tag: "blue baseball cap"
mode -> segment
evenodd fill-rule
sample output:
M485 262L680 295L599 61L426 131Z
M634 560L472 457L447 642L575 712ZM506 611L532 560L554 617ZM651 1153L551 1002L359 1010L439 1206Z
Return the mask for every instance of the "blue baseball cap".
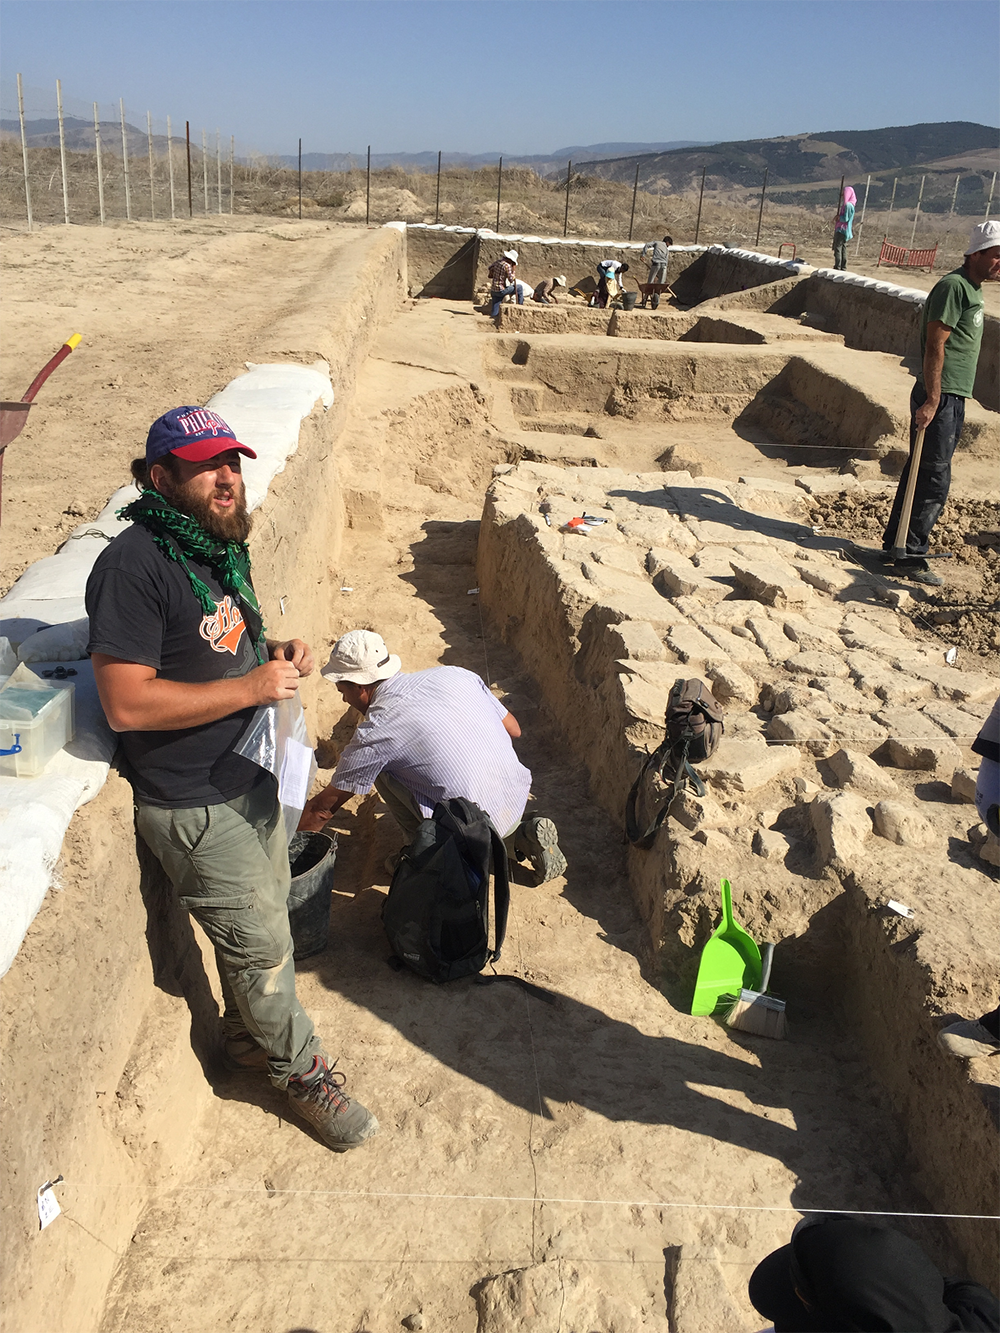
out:
M255 451L238 441L228 424L216 413L206 408L194 406L183 406L171 410L154 421L149 430L146 443L145 456L147 467L169 453L194 462L206 461L222 453L235 449L250 458L257 458Z

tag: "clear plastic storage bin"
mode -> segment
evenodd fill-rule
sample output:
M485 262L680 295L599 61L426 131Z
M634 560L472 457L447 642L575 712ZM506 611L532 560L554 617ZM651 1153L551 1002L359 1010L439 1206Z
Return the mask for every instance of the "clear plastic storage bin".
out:
M70 683L51 684L20 668L0 689L0 776L35 777L42 773L51 758L74 737L74 685Z

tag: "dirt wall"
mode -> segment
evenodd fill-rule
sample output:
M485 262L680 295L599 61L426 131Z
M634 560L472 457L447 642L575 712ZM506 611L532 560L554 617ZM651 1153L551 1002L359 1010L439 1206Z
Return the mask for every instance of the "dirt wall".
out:
M923 304L905 300L890 292L881 292L868 285L838 282L814 273L801 286L803 306L827 331L842 334L848 347L889 353L909 360L916 370L920 357L920 326ZM1000 411L1000 319L987 313L984 319L983 339L973 394L981 405L993 411Z
M167 1184L183 1164L190 1125L212 1096L217 1023L215 970L186 916L172 909L155 863L142 871L132 828L130 788L113 770L105 787L72 821L58 872L64 890L49 894L3 984L4 1134L7 1162L3 1200L5 1328L13 1332L75 1333L96 1326L108 1281L136 1223L147 1188ZM270 634L304 636L322 649L331 619L331 564L336 561L342 524L336 449L358 370L381 323L394 312L405 293L405 240L388 228L361 238L338 256L307 308L277 321L254 346L243 349L247 359L329 360L337 400L328 413L319 408L303 423L298 450L275 480L255 519L252 547L256 583ZM36 1186L61 1172L66 1180L58 1189L73 1213L39 1235L33 1200ZM322 735L330 728L332 703L313 678L302 687L311 732Z
M680 301L686 305L693 305L714 298L765 285L770 286L778 281L798 278L796 269L765 256L757 256L749 252L711 247L695 260L672 284Z

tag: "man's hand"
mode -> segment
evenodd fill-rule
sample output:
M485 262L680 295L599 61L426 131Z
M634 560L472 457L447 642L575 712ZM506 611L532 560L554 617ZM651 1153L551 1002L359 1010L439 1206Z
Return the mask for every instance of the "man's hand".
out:
M300 673L292 662L276 658L253 669L243 678L250 693L252 706L276 703L282 700L293 698L297 690Z
M309 645L300 639L294 638L287 641L275 642L269 642L268 646L271 659L289 662L296 667L298 674L303 677L308 676L313 670L315 665L313 655Z
M941 401L928 399L915 411L914 416L915 427L919 430L926 430L931 423L938 410Z
M298 831L320 831L334 814L349 798L351 793L336 788L330 785L307 802L298 825Z

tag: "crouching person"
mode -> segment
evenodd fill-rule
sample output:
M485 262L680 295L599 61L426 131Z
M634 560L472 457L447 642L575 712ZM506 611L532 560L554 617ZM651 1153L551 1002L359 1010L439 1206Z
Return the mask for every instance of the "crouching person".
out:
M213 411L184 406L167 413L150 427L145 457L132 465L143 494L119 514L131 523L96 560L86 592L92 661L101 702L111 727L119 733L125 771L133 787L137 831L161 863L185 909L197 920L214 946L224 1000L223 1059L230 1069L266 1069L274 1086L287 1090L291 1108L314 1126L327 1146L338 1152L358 1146L378 1129L377 1119L345 1091L343 1074L329 1060L310 1019L297 1001L287 905L290 877L287 846L275 778L235 751L257 707L294 697L299 678L313 671L312 651L299 639L278 643L265 640L246 547L249 527L240 457L256 457Z
M458 797L471 801L486 813L513 859L531 861L539 884L561 875L567 866L553 821L537 814L523 818L532 774L518 760L511 741L521 736L517 720L491 693L479 676L462 668L447 665L415 673L400 673L401 658L389 653L381 636L370 631L354 630L339 638L321 674L335 685L344 700L365 716L341 757L328 787L308 803L299 828L318 829L354 794L365 794L374 786L396 820L409 844L423 819L431 816L436 802Z

